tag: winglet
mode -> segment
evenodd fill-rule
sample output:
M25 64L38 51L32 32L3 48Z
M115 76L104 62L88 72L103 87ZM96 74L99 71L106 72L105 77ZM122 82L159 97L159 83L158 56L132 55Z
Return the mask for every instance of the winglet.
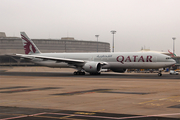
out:
M25 54L36 54L41 53L37 47L33 42L26 34L25 32L20 32L22 41L23 43L24 48L25 52Z

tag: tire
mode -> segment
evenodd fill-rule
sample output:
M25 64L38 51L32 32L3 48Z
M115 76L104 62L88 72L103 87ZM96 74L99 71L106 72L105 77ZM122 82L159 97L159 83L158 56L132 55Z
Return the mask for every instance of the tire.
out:
M162 74L160 73L158 73L158 76L162 76Z

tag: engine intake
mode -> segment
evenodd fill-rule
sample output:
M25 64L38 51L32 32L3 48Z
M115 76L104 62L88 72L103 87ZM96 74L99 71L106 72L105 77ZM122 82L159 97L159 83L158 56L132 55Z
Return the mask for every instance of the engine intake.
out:
M83 68L86 72L93 73L99 73L102 68L102 65L98 62L87 62L83 67Z

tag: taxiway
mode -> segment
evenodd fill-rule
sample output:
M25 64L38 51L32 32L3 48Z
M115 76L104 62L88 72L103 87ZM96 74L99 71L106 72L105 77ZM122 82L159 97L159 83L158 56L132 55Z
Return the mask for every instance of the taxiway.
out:
M73 69L64 69L40 67L16 67L0 71L0 120L17 119L73 119L83 120L100 119L143 119L141 120L150 119L180 119L180 75L170 75L164 72L162 77L157 76L157 73L126 73L122 74L110 72L106 72L101 75L95 75L93 76L88 74L84 75L73 75Z

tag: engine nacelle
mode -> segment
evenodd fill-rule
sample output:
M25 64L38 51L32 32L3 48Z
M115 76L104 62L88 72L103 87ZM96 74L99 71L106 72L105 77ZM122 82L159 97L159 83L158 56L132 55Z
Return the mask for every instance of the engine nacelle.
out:
M98 62L90 62L86 63L83 67L83 68L86 72L93 73L99 73L102 68L102 65Z
M114 72L124 73L126 70L127 69L124 69L120 68L122 69L118 68L120 69L110 69Z

